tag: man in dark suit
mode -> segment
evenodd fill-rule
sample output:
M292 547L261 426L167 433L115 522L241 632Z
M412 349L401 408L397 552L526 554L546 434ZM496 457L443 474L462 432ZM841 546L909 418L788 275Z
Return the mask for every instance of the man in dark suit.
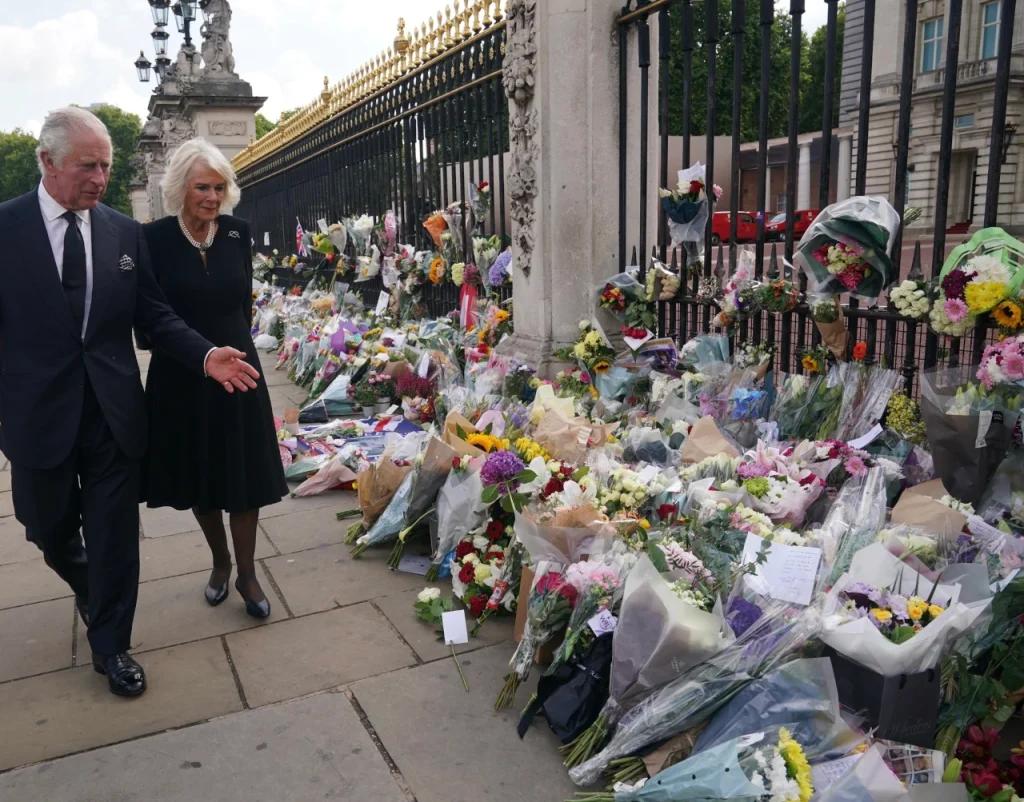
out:
M257 372L245 362L245 354L232 348L217 348L187 327L168 306L152 274L141 225L99 203L108 183L113 152L104 123L80 108L53 111L42 127L38 155L42 180L37 190L0 205L0 448L11 462L14 511L47 563L71 587L92 648L94 669L105 676L113 694L139 696L146 688L144 671L128 654L139 580L139 465L147 444L144 399L132 338L133 325L146 334L156 348L221 384L228 393L252 388Z

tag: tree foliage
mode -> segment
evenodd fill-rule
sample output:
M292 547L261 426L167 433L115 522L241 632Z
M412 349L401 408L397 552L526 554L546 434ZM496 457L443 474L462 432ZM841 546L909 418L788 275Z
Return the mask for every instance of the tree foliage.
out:
M35 187L40 179L35 153L38 143L37 139L31 134L18 129L8 132L0 131L0 202L22 195Z
M790 102L790 57L792 42L792 18L779 5L770 32L768 94L768 138L787 136ZM740 135L743 142L758 140L761 87L761 30L759 0L745 0L745 15L742 39L742 94L740 100ZM801 70L797 94L799 103L799 133L821 130L826 31L823 26L811 37L801 36ZM716 135L732 135L734 38L731 32L732 9L730 2L719 2L719 41L715 44L716 76L714 87ZM690 130L691 136L704 136L707 129L708 69L709 44L706 40L706 4L694 3L692 7L694 36L691 73L692 77ZM669 63L669 134L680 135L683 130L683 58L681 25L682 5L672 5L669 12L671 41ZM838 121L838 90L840 85L844 10L840 9L837 28L836 99L835 116Z
M257 113L255 116L255 137L258 141L260 139L271 131L276 127L276 123L270 121L266 116L261 113Z

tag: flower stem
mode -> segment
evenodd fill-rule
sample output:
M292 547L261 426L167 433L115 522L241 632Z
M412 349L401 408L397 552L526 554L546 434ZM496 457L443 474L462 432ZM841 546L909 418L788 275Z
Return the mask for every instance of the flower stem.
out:
M455 644L451 644L453 659L455 663L466 692L470 691L469 685L457 656L455 648Z
M585 731L577 739L561 748L562 753L566 755L564 766L571 769L581 764L590 758L606 736L606 720L602 715Z
M343 520L360 516L362 511L359 508L340 512L336 513L336 520Z
M359 559L362 555L368 548L368 544L364 543L358 543L353 549L350 554L350 557L354 559Z
M432 582L437 580L439 573L440 566L436 563L432 563L428 569L425 576L425 580L428 582Z
M506 676L504 684L495 702L494 709L497 711L508 709L513 704L516 693L520 684L520 678L516 672L512 671Z
M400 564L404 553L405 544L403 540L399 538L396 542L387 561L387 565L391 570L396 570Z
M345 543L350 545L356 542L357 539L363 534L364 528L361 521L349 526L346 534Z

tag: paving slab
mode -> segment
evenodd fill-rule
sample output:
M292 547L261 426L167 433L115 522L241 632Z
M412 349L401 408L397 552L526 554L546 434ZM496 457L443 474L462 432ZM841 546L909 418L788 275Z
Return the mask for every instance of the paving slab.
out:
M138 651L148 651L186 642L200 640L248 628L261 626L287 617L269 582L260 577L264 591L271 600L271 617L266 621L247 616L242 600L232 584L227 599L217 607L212 607L205 602L204 591L208 577L205 572L156 580L141 584L132 637L132 649Z
M419 591L428 586L440 588L443 595L452 595L451 583L424 583L421 577L417 577L420 583L417 589L376 599L374 603L384 614L424 662L451 657L451 648L438 639L437 630L415 616L414 606ZM457 646L456 651L461 654L509 641L513 638L514 616L493 617L485 623L476 637L471 637L468 643ZM462 604L456 603L457 609L462 609Z
M348 526L352 523L352 519L338 521L336 513L345 509L340 502L345 501L345 495L355 495L338 493L333 496L321 496L310 499L302 499L290 500L305 502L321 499L332 503L325 503L283 516L265 517L261 519L261 526L270 540L282 554L291 553L328 545L343 544Z
M260 514L261 521L329 506L333 512L351 509L358 506L357 494L352 491L330 490L316 495L305 497L295 497L287 496L276 504L261 509ZM293 492L299 483L293 483L289 486ZM347 528L349 521L344 524Z
M11 491L11 475L9 471L4 472L0 473L0 491L6 492Z
M98 800L146 800L150 802L194 802L199 799L220 802L275 802L322 799L354 802L407 802L344 694L331 693L225 717L202 724L42 764L0 776L0 798L8 800L45 800L49 802L94 802Z
M143 534L145 538L156 538L190 532L197 530L197 523L194 515L190 510L180 511L169 507L155 508L149 508L144 503L140 507L140 520Z
M512 709L498 714L492 709L513 650L506 643L477 651L460 659L471 690L466 694L453 661L440 661L357 682L350 687L419 802L477 802L482 798L481 783L485 783L487 802L520 802L524 800L558 800L571 798L576 788L570 781L557 750L558 743L542 719L520 741L514 726L536 684L536 676L521 690ZM481 760L486 764L485 779L480 775Z
M297 616L324 611L415 588L419 591L424 585L423 578L410 574L390 571L385 564L390 553L386 550L370 550L357 560L350 558L351 545L342 544L282 555L265 561L265 565L280 588L292 611Z
M40 557L32 560L0 566L0 609L8 608L52 599L68 597L73 595L70 587L49 568Z
M276 358L269 365L261 360L262 368L262 373L268 387L277 387L284 386L290 388L295 387L287 375L287 370L276 370L274 366L276 363Z
M0 518L14 517L14 512L13 499L12 494L8 488L7 492L0 492Z
M201 721L240 710L242 706L221 641L213 640L157 651L139 658L146 671L149 688L143 697L129 700L111 695L104 678L95 673L91 665L16 681L0 685L0 708L3 712L3 725L0 729L0 771ZM90 799L113 800L117 797L103 793ZM29 799L47 799L46 795L33 794ZM1 796L5 799L20 799L25 797Z
M140 545L140 578L142 582L188 573L208 571L212 568L212 559L202 531L195 531L145 540ZM276 552L262 532L258 532L255 553L256 559L275 556ZM233 548L229 531L228 536L229 548Z
M51 601L0 611L0 682L71 667L74 606L72 599L60 599Z
M41 551L34 544L27 541L25 537L25 528L14 518L0 519L0 565L22 562L41 558ZM0 476L10 476L10 472L0 472Z
M413 653L391 630L384 618L367 603L347 608L290 620L256 630L229 635L226 640L248 703L255 707L299 696L411 665L416 662Z

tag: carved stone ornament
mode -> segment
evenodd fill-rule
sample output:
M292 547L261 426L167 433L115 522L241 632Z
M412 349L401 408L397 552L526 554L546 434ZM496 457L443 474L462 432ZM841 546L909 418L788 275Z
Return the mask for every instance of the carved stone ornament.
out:
M247 125L245 121L235 121L213 120L208 122L208 130L211 135L218 136L242 136L246 134L247 130Z
M197 131L194 123L181 117L175 117L166 121L163 138L163 144L168 150L173 149L187 141L191 140L197 136Z
M506 15L507 20L505 54L503 69L503 88L510 102L510 162L509 189L514 241L519 246L515 264L524 275L529 275L536 238L536 223L535 200L537 196L536 162L539 148L535 140L537 132L537 115L533 107L537 54L535 17L537 0L509 0Z
M203 76L215 78L237 78L234 68L233 48L229 38L232 13L228 0L209 0L203 10L210 22L202 24L201 33L203 37L202 54L204 64Z

